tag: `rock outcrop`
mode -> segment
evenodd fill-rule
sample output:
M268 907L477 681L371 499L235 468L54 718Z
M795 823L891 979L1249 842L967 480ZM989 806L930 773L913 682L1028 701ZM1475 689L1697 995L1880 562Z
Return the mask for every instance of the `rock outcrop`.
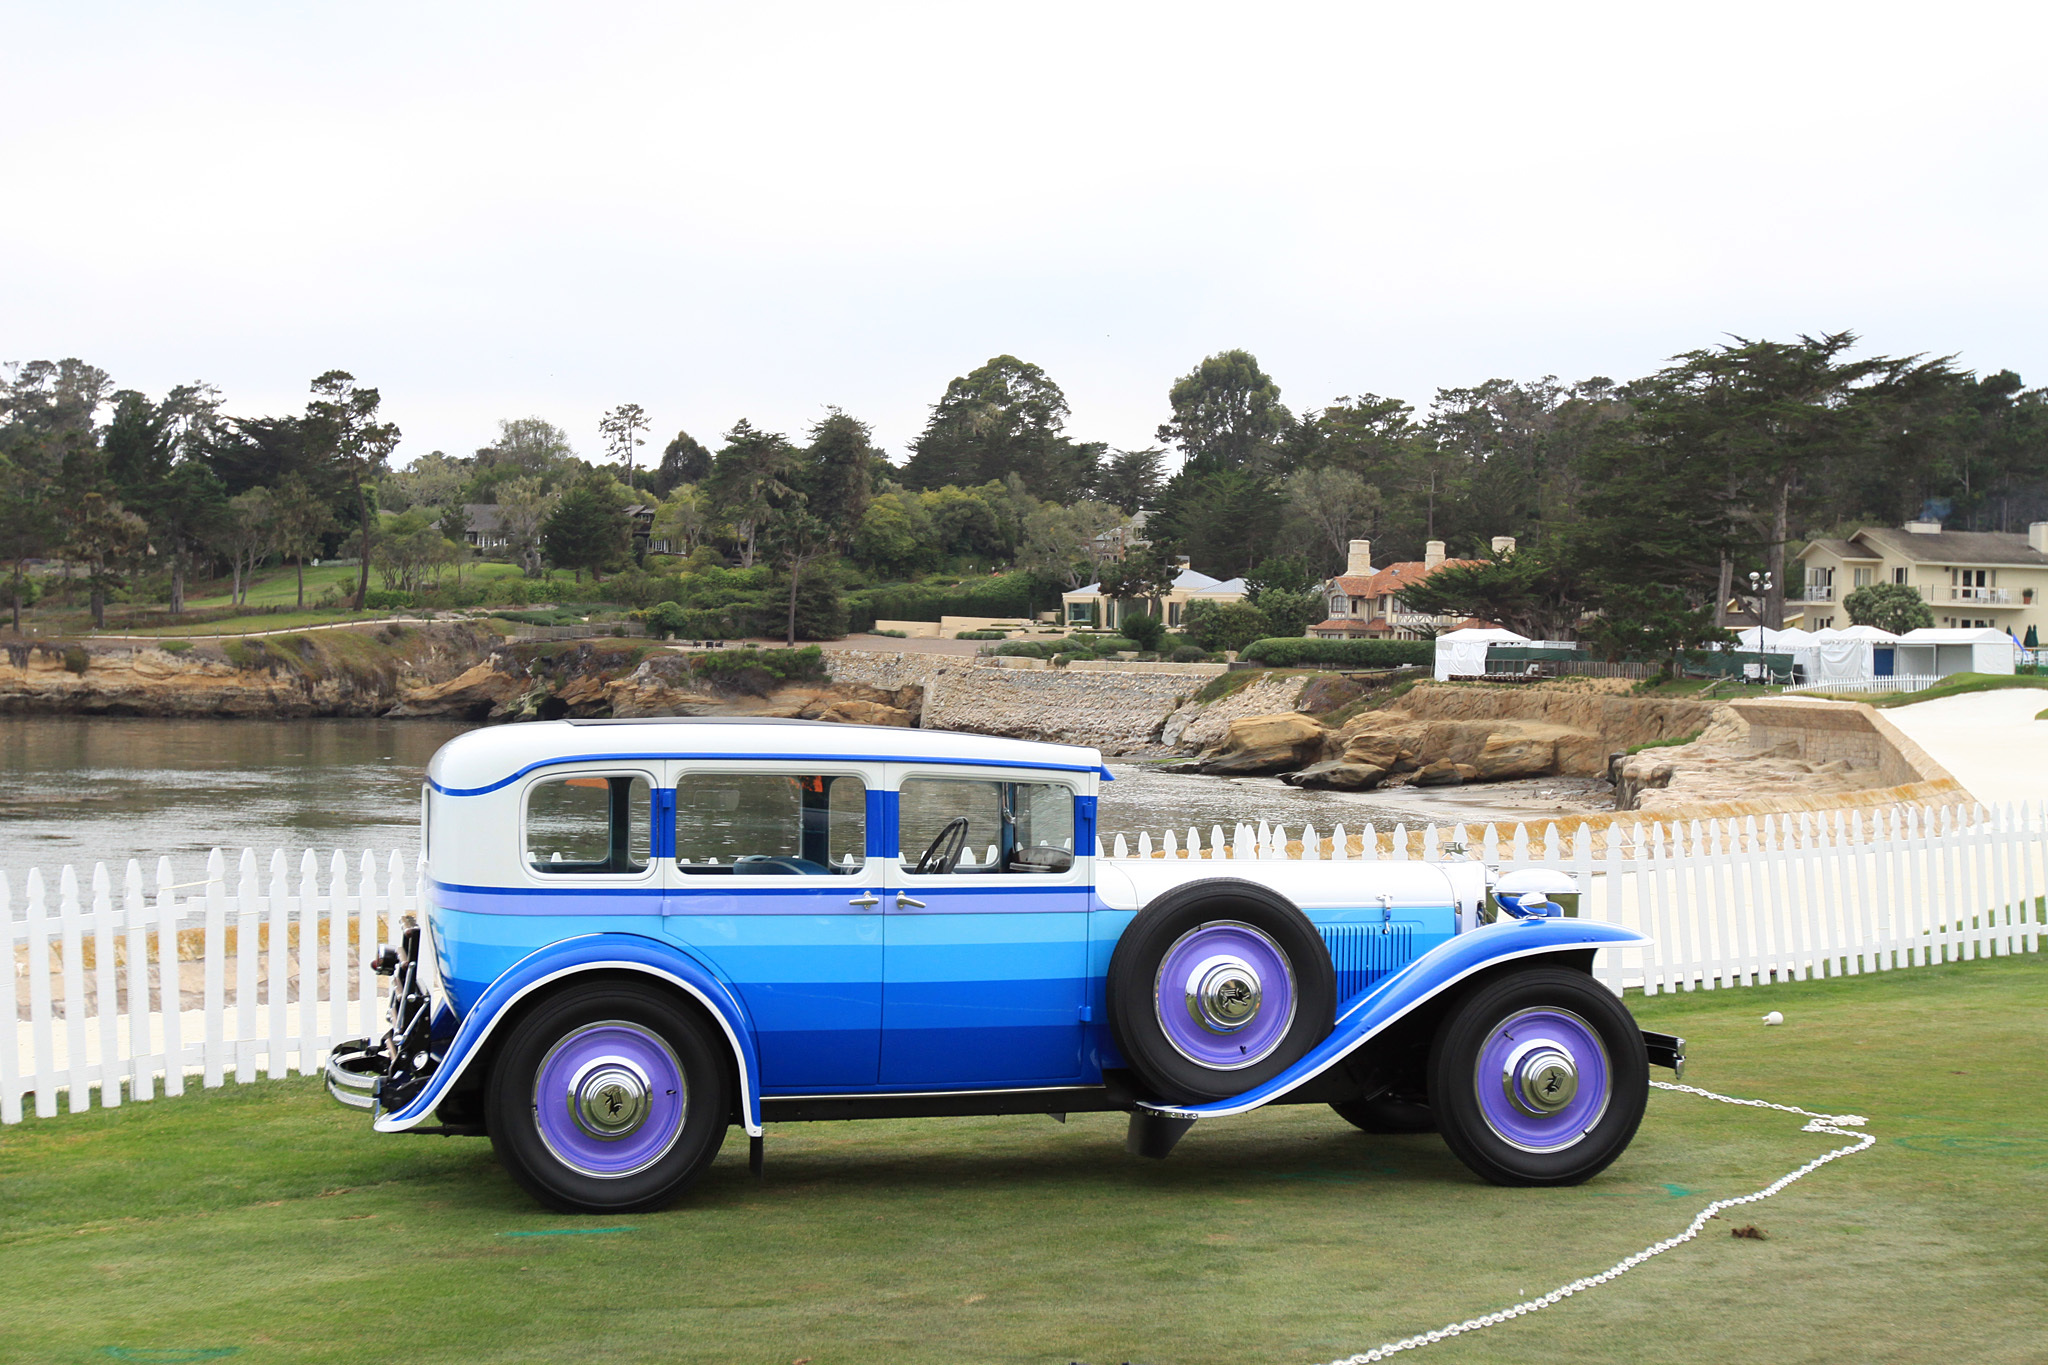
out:
M1217 775L1266 775L1292 770L1321 757L1328 731L1314 718L1295 712L1241 718L1231 722L1221 744L1195 765L1197 771Z

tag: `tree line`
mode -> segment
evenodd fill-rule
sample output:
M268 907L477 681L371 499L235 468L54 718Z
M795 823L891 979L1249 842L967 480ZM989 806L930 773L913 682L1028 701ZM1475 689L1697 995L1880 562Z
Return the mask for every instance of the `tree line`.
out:
M739 420L712 449L682 431L647 461L645 410L625 403L602 415L600 459L580 459L565 431L536 417L500 421L495 439L466 456L434 452L391 469L400 431L382 415L380 394L339 369L315 378L304 412L278 417L230 417L212 387L195 382L153 400L78 359L12 365L0 383L0 545L15 611L35 590L23 562L61 556L84 574L96 617L131 572L165 573L173 612L193 571L228 571L236 594L259 562L359 556L354 603L367 602L373 569L402 590L466 559L469 507L487 506L504 556L536 575L549 566L601 577L627 565L650 538L693 563L773 568L792 636L805 593L905 580L940 571L1028 573L1047 599L1096 578L1111 597L1157 598L1184 556L1215 577L1248 575L1263 615L1292 634L1319 617L1316 581L1342 566L1350 539L1371 538L1379 561L1420 558L1429 539L1483 564L1447 570L1405 595L1415 610L1486 616L1543 638L1576 634L1585 621L1614 649L1675 649L1715 628L1718 606L1751 569L1771 574L1762 615L1782 621L1790 549L1806 538L1933 511L1955 528L2012 530L2048 516L2048 397L2008 370L1981 377L1942 357L1861 355L1852 332L1773 342L1738 338L1683 354L1642 379L1502 380L1438 391L1426 410L1366 392L1296 415L1253 355L1237 349L1208 356L1169 386L1154 446L1123 450L1070 434L1067 398L1039 365L1001 355L949 382L899 464L876 446L866 422L833 408L796 438ZM1496 534L1518 538L1512 558L1488 553Z

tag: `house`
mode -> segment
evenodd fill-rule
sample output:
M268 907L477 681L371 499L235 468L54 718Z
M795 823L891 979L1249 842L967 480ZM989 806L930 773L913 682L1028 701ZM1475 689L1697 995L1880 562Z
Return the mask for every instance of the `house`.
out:
M494 504L469 503L462 506L467 529L465 537L471 547L480 552L487 553L506 549L510 539L504 528L500 509Z
M1220 581L1192 569L1186 557L1179 558L1179 571L1161 602L1167 629L1179 631L1184 623L1187 607L1195 601L1222 603L1244 600L1248 592L1243 577ZM1099 581L1062 594L1062 620L1067 626L1115 629L1127 615L1148 610L1148 603L1113 599L1103 594Z
M1328 617L1308 630L1310 637L1330 639L1367 638L1426 639L1458 623L1457 618L1428 615L1409 610L1401 597L1402 591L1446 566L1479 566L1487 561L1446 558L1445 541L1427 541L1424 560L1397 562L1378 569L1372 567L1370 540L1351 540L1346 571L1322 582ZM1514 552L1514 537L1495 537L1491 545L1496 554Z
M1151 513L1140 510L1115 527L1099 533L1092 538L1090 549L1095 563L1100 564L1122 561L1130 550L1150 543L1143 534Z
M1797 555L1805 570L1805 627L1814 630L1851 624L1841 602L1858 587L1885 582L1913 587L1930 606L1936 629L1994 628L2021 639L2030 627L2048 633L2048 522L2034 522L2026 533L1946 531L1937 520L1908 521L1902 528L1864 528L1846 540L1816 539Z

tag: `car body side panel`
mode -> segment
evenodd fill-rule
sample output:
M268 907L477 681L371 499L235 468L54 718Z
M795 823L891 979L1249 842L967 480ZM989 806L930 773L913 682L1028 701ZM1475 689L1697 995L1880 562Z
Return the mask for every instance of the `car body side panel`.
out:
M1446 940L1343 1011L1332 1033L1288 1070L1249 1091L1229 1099L1185 1107L1145 1106L1155 1112L1186 1118L1219 1117L1246 1112L1272 1102L1323 1073L1418 1006L1476 972L1504 962L1550 954L1649 942L1644 936L1624 927L1560 917L1499 922Z

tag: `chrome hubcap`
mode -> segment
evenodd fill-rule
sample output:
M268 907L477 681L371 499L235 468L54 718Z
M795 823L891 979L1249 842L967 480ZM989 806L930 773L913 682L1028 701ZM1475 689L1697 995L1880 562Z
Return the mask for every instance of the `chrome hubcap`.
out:
M1243 1028L1257 1016L1262 998L1262 986L1256 970L1241 958L1224 955L1203 960L1196 965L1187 978L1185 1000L1188 1013L1201 1026L1213 1033L1231 1033Z
M602 1057L585 1064L570 1081L568 1101L571 1118L582 1131L600 1140L615 1141L635 1133L649 1116L653 1088L645 1072L628 1058Z
M1532 1041L1517 1047L1509 1056L1503 1069L1502 1084L1509 1102L1522 1112L1533 1117L1542 1117L1559 1112L1568 1106L1578 1093L1579 1082L1577 1066L1568 1051L1552 1041Z

